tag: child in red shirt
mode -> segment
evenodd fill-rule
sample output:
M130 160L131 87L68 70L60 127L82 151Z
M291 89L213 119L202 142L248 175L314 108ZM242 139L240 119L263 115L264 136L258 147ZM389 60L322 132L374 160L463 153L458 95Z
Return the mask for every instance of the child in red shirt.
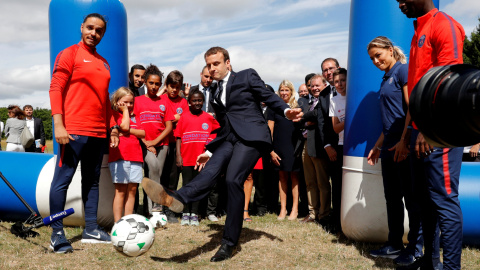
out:
M199 90L189 94L188 98L190 105L189 111L184 113L178 122L177 127L174 133L176 139L176 165L182 168L182 173L183 185L187 184L198 174L197 167L197 156L205 152L205 145L213 139L216 134L210 134L221 126L210 114L202 111L204 100L204 95ZM199 202L185 204L181 225L193 225L198 226L198 210Z
M174 70L168 74L165 80L165 92L161 94L166 100L169 106L171 113L175 118L172 123L173 132L168 136L169 144L169 148L161 179L161 184L172 190L177 190L180 171L175 162L176 155L175 153L176 149L175 138L173 134L176 128L177 123L183 113L189 111L189 106L187 100L179 96L183 82L183 75L179 70Z
M159 183L163 168L164 163L168 150L168 136L172 129L172 121L174 118L169 107L166 96L157 96L158 91L162 83L161 82L163 75L157 66L151 64L146 69L144 75L145 84L147 91L146 95L135 97L134 113L138 124L140 124L145 131L145 136L142 140L145 151L143 157L145 164L148 168L148 177L153 180ZM152 204L152 202L144 192L144 216L150 216L151 212L161 212L161 205Z
M133 214L134 203L138 184L142 181L143 177L142 169L143 157L142 150L138 138L143 138L146 132L139 127L133 113L134 103L134 95L132 91L125 87L121 87L112 95L111 103L113 110L111 121L118 125L121 136L118 148L110 148L109 153L109 167L111 172L112 180L115 186L115 194L113 202L113 212L115 223L124 215Z

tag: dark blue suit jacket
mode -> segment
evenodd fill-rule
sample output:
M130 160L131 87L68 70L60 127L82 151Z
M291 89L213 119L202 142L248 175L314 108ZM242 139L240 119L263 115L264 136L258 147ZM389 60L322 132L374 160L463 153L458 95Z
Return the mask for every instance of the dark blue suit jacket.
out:
M271 134L261 109L260 102L265 102L270 109L281 115L288 106L281 98L274 93L265 88L265 84L254 69L249 69L238 72L231 72L226 89L226 102L225 106L221 106L214 101L215 96L218 89L217 84L211 86L210 103L214 109L216 114L216 119L220 123L221 127L216 138L207 145L207 149L213 152L216 147L225 139L229 132L224 128L227 126L235 131L239 138L247 142L256 142L261 144L263 151L271 150Z

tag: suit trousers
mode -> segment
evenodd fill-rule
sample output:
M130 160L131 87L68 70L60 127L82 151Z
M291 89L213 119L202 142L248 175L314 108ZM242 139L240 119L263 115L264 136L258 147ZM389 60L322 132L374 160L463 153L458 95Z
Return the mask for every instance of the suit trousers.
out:
M222 243L231 246L237 245L243 223L243 214L245 198L243 187L245 181L248 175L253 169L260 155L259 146L258 144L241 141L234 132L230 132L225 139L214 151L212 156L202 171L189 183L178 190L177 194L180 200L186 204L200 200L209 194L210 190L220 178L224 171L227 177L225 178L228 198L227 207L227 215Z
M309 214L311 218L317 218L319 220L329 215L331 208L331 186L329 180L329 167L330 161L325 158L312 157L308 155L307 144L306 140L304 149L303 162L304 172L307 189L307 193L309 205Z

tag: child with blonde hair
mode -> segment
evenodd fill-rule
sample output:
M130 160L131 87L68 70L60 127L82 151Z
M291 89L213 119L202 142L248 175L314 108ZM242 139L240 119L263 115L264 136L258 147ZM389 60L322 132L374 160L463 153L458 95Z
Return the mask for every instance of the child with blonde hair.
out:
M123 215L133 214L135 197L138 185L143 179L142 167L143 163L143 156L141 147L138 138L143 138L146 132L137 124L137 120L133 112L134 104L134 95L132 91L125 87L121 87L112 95L111 102L113 112L110 124L119 126L120 135L118 148L110 148L109 153L109 167L111 172L112 180L115 186L115 194L113 202L113 209L114 219L116 223Z

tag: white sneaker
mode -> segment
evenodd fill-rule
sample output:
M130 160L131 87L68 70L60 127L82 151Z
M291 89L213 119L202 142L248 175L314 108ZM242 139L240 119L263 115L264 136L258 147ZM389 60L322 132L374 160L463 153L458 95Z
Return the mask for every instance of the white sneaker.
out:
M213 214L210 214L210 216L209 214L207 218L209 218L207 219L213 222L217 222L220 220Z
M190 221L191 217L190 218L190 213L185 213L182 216L180 225L181 224L183 226L188 225L190 225Z
M199 226L199 219L197 215L195 214L191 214L190 219L190 224L188 225L193 226Z

